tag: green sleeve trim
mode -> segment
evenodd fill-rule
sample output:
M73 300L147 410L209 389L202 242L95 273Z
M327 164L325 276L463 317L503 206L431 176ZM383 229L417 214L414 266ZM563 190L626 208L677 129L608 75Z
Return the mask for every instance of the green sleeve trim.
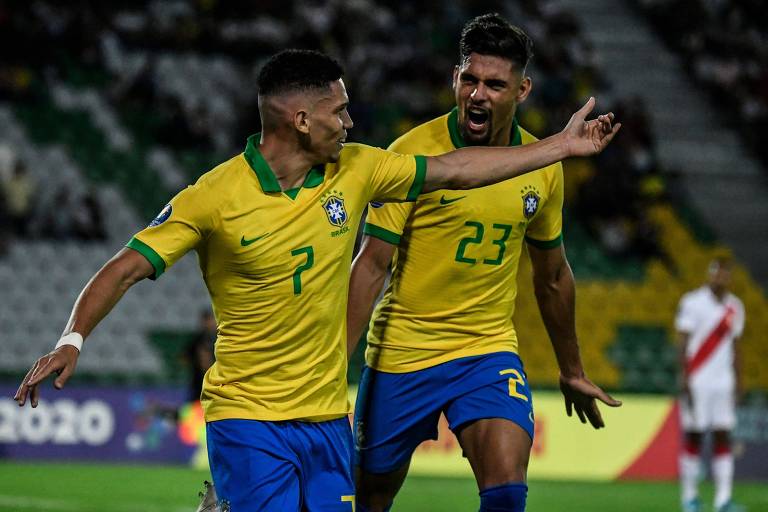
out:
M525 236L525 241L529 244L539 249L551 249L556 248L562 245L563 239L562 233L555 238L555 239L547 241L542 241L538 240Z
M364 234L369 235L394 245L399 245L401 237L401 235L380 227L372 224L366 223L364 226Z
M414 180L405 200L407 201L416 201L422 190L424 185L426 174L426 157L419 155L414 156L416 164L416 168Z
M167 265L160 255L157 254L154 249L135 237L133 237L125 246L138 252L150 262L154 268L155 272L153 276L150 276L150 279L154 280L160 277L164 272Z

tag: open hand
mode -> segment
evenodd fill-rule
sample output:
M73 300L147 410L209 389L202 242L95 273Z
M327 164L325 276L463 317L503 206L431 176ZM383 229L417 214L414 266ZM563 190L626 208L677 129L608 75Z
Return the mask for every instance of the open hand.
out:
M58 389L62 389L74 371L80 351L72 345L63 345L57 349L39 358L33 365L23 380L14 397L20 406L24 406L28 395L30 396L31 405L34 409L38 405L39 393L38 385L46 378L54 372L59 375L54 381L54 386Z
M595 119L587 121L586 118L595 106L595 98L591 96L587 103L573 115L561 133L563 135L569 156L589 156L600 153L611 141L621 127L621 123L613 124L614 116L612 112L600 115Z
M598 399L610 407L617 407L621 406L621 402L612 398L599 387L594 384L584 375L577 377L571 377L567 378L561 375L560 378L560 388L565 400L566 412L569 418L574 410L582 423L586 423L588 419L590 423L596 430L605 426L599 410L597 406L596 399Z

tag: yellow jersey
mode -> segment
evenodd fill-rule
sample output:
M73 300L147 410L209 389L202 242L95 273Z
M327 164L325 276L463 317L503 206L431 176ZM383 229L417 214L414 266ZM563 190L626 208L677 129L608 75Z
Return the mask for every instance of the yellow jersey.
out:
M376 370L399 373L419 370L458 358L502 351L517 352L517 338L512 319L517 291L517 269L524 241L541 248L557 248L562 242L563 171L560 162L498 184L472 190L450 191L440 190L422 195L413 203L371 205L364 230L366 234L398 246L392 263L392 275L382 299L376 307L369 326L366 363ZM416 127L395 141L389 149L399 152L438 155L465 146L458 128L457 113L455 109L450 113ZM514 123L510 145L529 144L537 139Z
M126 245L142 254L153 264L155 279L189 250L196 250L200 268L211 299L218 326L215 348L216 362L206 373L201 398L207 421L234 419L322 421L342 417L348 413L347 389L346 310L349 276L356 229L368 201L412 201L420 194L426 171L426 158L398 154L359 144L345 144L338 161L310 169L302 187L284 191L259 151L259 134L249 137L245 152L225 161L173 198L153 222Z

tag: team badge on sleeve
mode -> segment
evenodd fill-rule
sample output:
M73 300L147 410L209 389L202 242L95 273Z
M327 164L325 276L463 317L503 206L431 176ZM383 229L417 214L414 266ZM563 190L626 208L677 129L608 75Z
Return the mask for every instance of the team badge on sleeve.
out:
M535 189L529 186L520 191L524 195L522 196L523 206L523 213L526 219L532 218L537 212L540 202L540 197Z
M172 205L169 203L163 208L156 218L152 220L148 227L158 226L167 220L170 216L172 212Z
M344 201L342 197L342 193L334 190L320 200L328 220L333 226L340 227L346 223L348 219L348 214L345 208Z

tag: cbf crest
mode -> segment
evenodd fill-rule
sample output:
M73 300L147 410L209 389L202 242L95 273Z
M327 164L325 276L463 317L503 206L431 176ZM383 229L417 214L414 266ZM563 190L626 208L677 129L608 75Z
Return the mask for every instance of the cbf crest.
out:
M343 193L335 190L333 190L324 195L321 199L322 206L331 225L338 227L344 226L348 220L348 214L344 204Z
M524 187L521 191L523 206L523 213L526 219L532 218L538 210L540 202L540 196L537 189L531 185Z

